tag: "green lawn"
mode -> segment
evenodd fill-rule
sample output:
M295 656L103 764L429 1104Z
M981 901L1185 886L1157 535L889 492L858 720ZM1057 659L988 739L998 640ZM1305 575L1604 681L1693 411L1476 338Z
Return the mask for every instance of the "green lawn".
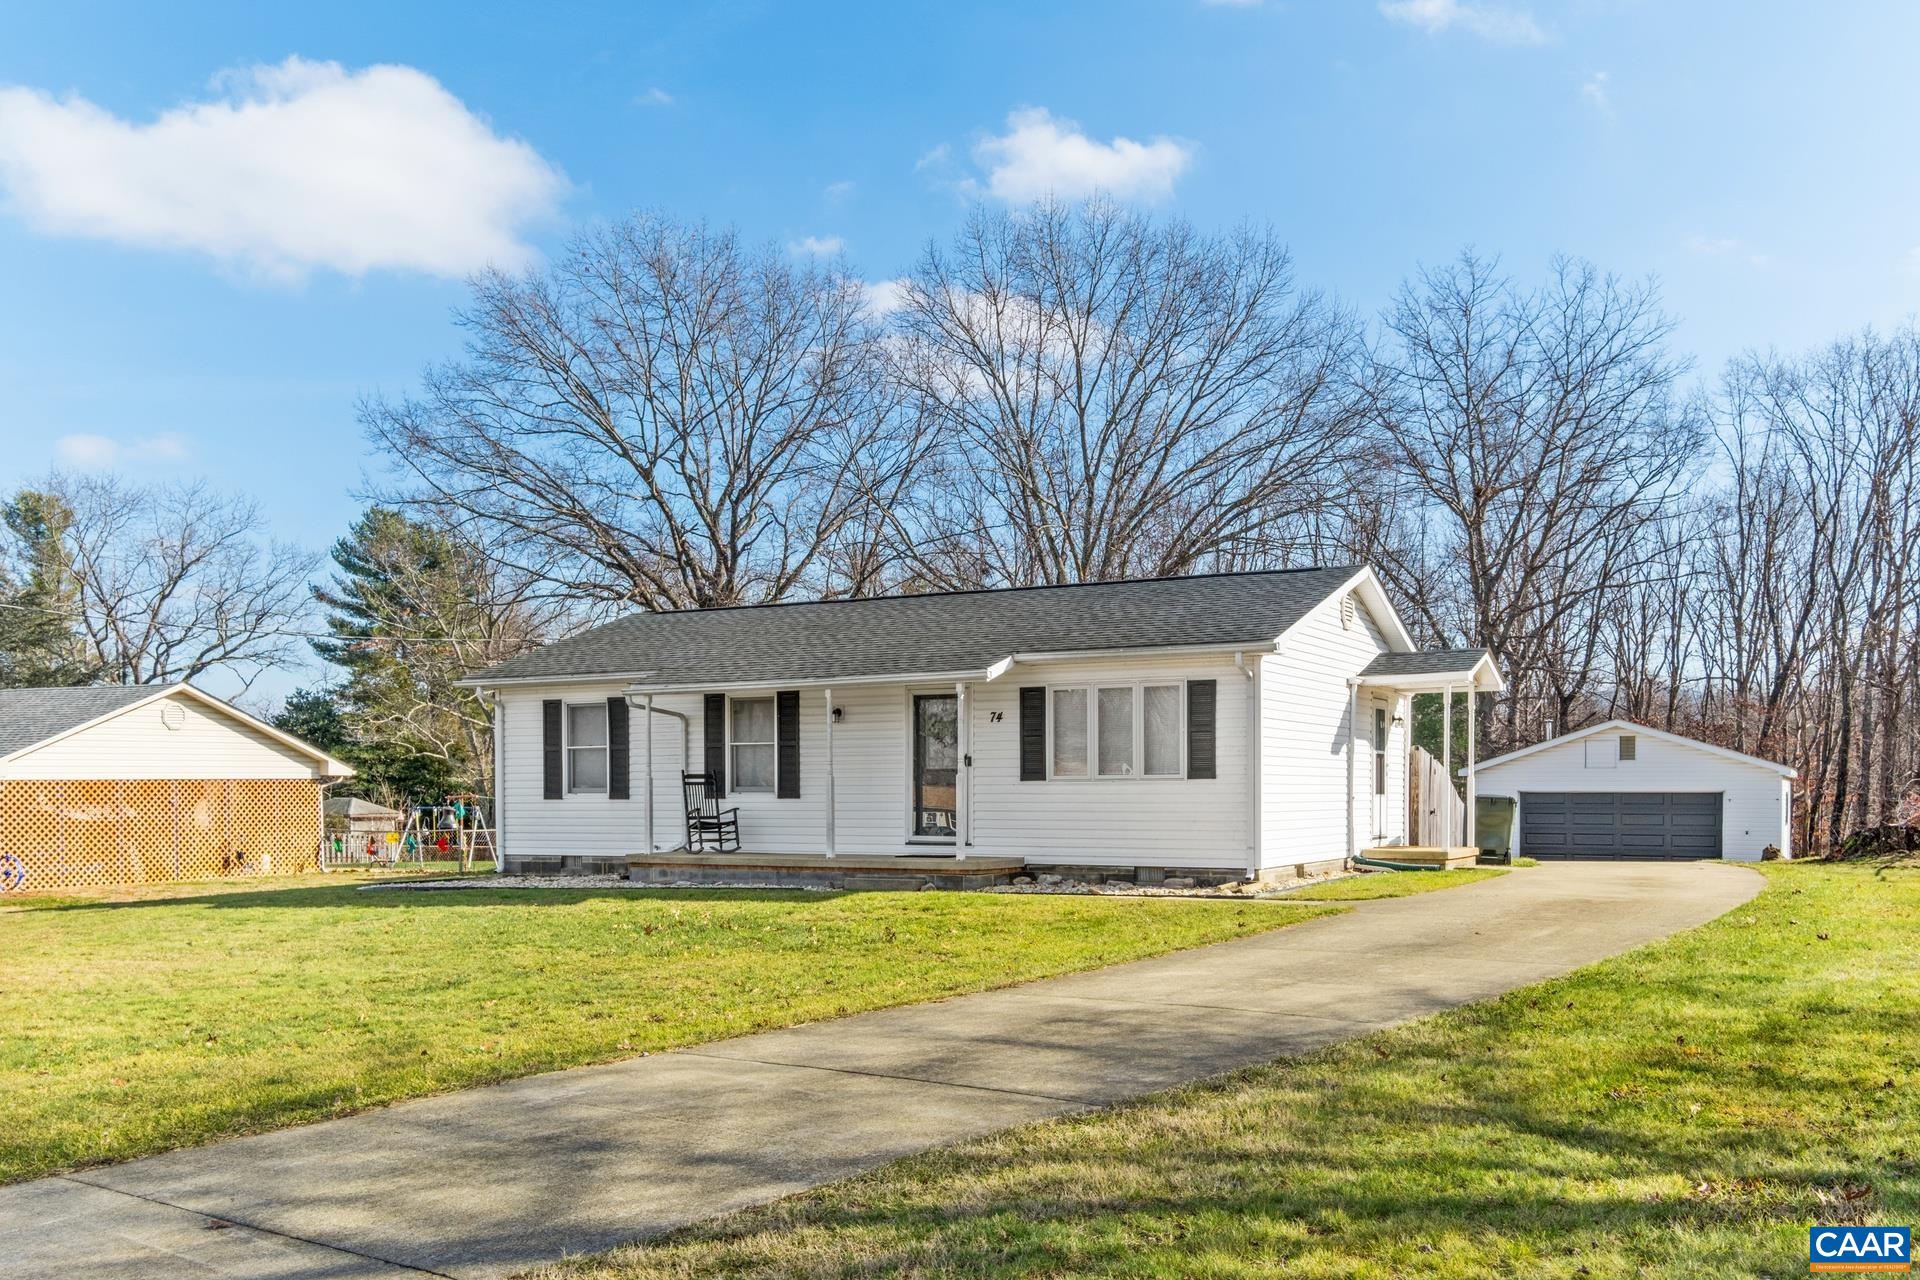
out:
M1506 868L1465 868L1454 870L1430 871L1386 871L1350 876L1289 891L1284 897L1298 901L1358 901L1400 897L1463 885L1507 874Z
M1737 1277L1806 1275L1807 1224L1848 1220L1914 1225L1920 1216L1920 869L1772 864L1763 896L1709 925L1555 981L1282 1064L1095 1115L1028 1126L689 1230L663 1243L557 1267L565 1277L851 1276L1480 1277Z
M365 875L334 873L265 888L244 881L199 889L4 901L0 913L0 1182L338 1115L405 1098L858 1011L1015 983L1246 935L1339 909L1307 905L931 893L845 895L711 891L358 891Z

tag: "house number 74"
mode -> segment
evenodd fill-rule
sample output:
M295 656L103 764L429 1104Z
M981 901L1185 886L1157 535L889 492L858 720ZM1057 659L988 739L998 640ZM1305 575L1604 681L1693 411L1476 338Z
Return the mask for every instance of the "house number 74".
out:
M995 710L989 712L989 723L998 723L1002 721L1004 714L1002 711Z

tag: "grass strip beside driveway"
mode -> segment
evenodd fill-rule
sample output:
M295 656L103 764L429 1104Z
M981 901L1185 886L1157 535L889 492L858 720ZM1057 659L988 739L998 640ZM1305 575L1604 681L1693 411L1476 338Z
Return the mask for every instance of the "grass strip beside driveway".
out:
M313 884L140 901L71 901L0 914L0 1182L340 1115L398 1100L861 1011L1018 983L1240 937L1339 909L1252 901L1212 902L926 893L837 894L677 890L369 892Z
M1915 1224L1920 1203L1920 871L1810 864L1769 866L1763 895L1710 924L1565 977L1315 1054L1096 1114L1024 1127L686 1230L662 1243L562 1265L539 1274L576 1280L727 1276L1078 1276L1379 1278L1488 1276L1738 1278L1805 1275L1808 1225L1816 1221Z
M1358 901L1394 898L1461 886L1507 874L1506 868L1463 868L1453 870L1368 872L1310 885L1285 893L1285 899L1297 901Z

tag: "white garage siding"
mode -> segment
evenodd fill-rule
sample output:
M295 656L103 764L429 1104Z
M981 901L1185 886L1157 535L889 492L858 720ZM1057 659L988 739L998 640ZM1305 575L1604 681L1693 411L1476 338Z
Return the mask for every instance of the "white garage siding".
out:
M1518 805L1524 792L1617 792L1718 793L1722 796L1722 856L1728 860L1757 861L1767 844L1774 844L1790 857L1790 780L1770 765L1732 756L1638 726L1618 725L1580 733L1514 759L1484 764L1477 770L1480 795L1513 797ZM1604 767L1589 767L1587 743L1600 743L1597 761L1612 759L1613 745L1622 734L1635 738L1635 759ZM1524 816L1516 811L1514 833L1517 839Z
M1244 868L1249 862L1248 740L1251 683L1228 654L1094 659L1016 666L993 682L972 684L968 712L974 761L971 853L1062 863ZM1196 679L1216 680L1216 779L1125 778L1019 781L1019 690L1023 686L1178 683ZM541 703L547 699L589 704L622 694L626 681L502 690L498 696L504 734L500 811L503 849L509 857L616 857L642 850L645 714L636 706L630 717L631 800L613 800L599 794L570 794L556 801L543 798ZM952 692L949 684L847 685L833 690L843 718L833 726L835 849L838 853L891 854L938 851L951 846L909 842L909 719L912 692ZM724 804L739 808L742 846L754 851L818 853L826 851L826 700L820 688L801 689L801 797L781 800L770 793L730 791ZM668 849L682 843L680 721L655 714L655 844ZM692 729L687 758L696 772L703 768L703 700L700 694L656 695L654 706L687 715Z

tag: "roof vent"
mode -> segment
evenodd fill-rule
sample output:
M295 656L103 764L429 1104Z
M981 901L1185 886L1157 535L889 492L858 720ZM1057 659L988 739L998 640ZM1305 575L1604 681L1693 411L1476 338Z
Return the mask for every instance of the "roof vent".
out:
M1341 604L1341 621L1344 628L1350 630L1355 627L1357 619L1357 608L1356 599L1353 593L1349 592L1342 597Z
M180 730L186 722L186 709L178 703L169 701L162 705L160 712L160 719L163 726L170 730Z
M1619 736L1618 751L1618 759L1623 762L1629 762L1637 760L1637 736L1624 734Z

